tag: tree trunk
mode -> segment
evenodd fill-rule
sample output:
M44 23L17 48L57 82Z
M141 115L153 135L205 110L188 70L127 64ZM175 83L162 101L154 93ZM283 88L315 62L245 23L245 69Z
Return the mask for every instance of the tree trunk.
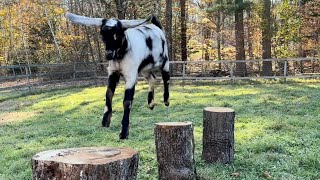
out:
M125 19L126 12L127 8L127 4L126 0L115 0L117 10L118 18L121 19Z
M169 59L172 60L173 60L172 57L172 1L170 0L166 0L166 24L165 28L166 36L167 40L168 48Z
M245 60L244 38L244 33L243 14L243 8L240 6L243 4L243 0L236 0L235 3L238 7L235 11L235 30L236 48L236 60ZM243 77L247 75L246 67L246 63L244 62L236 62L236 66L235 75Z
M155 142L156 146L157 154L159 177L160 180L181 180L179 179L188 180L192 180L196 178L195 164L194 157L194 146L193 127L191 122L168 122L164 123L157 123L155 129Z
M187 38L186 33L187 29L186 22L186 0L180 0L181 17L181 60L183 61L187 61Z
M208 61L210 60L210 56L209 51L210 45L211 31L209 27L208 26L204 26L204 41L206 46L205 51L204 58L207 62Z
M118 180L123 179L134 180L137 178L138 160L138 152L129 148L119 148L97 147L84 147L82 148L72 148L68 149L52 150L41 152L32 157L32 162L33 180L44 179L49 180L53 180L57 179L62 180L68 180L79 179L83 180L96 179L101 179Z
M202 157L206 162L211 163L217 162L222 163L229 163L233 162L234 158L234 122L235 114L234 110L229 108L213 107L206 107L203 112L203 148Z
M248 48L249 60L253 60L254 59L253 48L252 42L253 36L253 30L251 20L252 20L251 9L252 8L248 8L247 11L247 24L246 22L247 28L247 38ZM254 63L252 62L250 62L251 71L253 71L254 67Z
M271 1L269 0L261 0L263 1L263 5L262 22L261 29L262 27L262 58L265 59L270 59L271 57L271 40L272 36L271 27L271 14L270 10L271 6ZM265 76L271 76L272 74L272 62L270 61L263 61L262 66L262 75Z

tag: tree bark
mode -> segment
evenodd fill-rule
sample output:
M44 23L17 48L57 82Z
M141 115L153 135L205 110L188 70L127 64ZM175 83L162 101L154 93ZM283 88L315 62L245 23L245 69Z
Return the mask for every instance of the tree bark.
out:
M117 10L118 18L121 19L125 19L126 12L127 8L127 4L126 0L115 0Z
M187 29L186 20L186 0L180 0L181 17L181 35L181 60L183 61L187 61L187 38L186 33Z
M179 179L188 180L192 180L196 178L195 164L194 159L194 146L193 127L191 122L168 122L164 123L157 123L155 129L155 142L156 146L157 154L159 177L160 180L181 180Z
M173 60L172 57L172 1L170 0L166 0L166 24L165 28L166 36L167 40L168 48L169 59L172 60Z
M57 179L62 180L74 180L72 179L90 180L94 179L98 180L103 179L116 180L125 179L134 180L137 178L138 160L138 152L129 148L119 148L97 147L85 147L81 148L72 148L68 149L52 150L41 152L32 157L32 162L33 180L41 180L39 179L53 180Z
M236 48L236 60L245 60L244 38L244 33L243 14L243 7L241 7L243 3L243 0L236 0L235 3L236 6L238 6L236 10L235 11L235 30ZM245 62L236 62L236 66L235 75L243 77L247 75L246 64Z
M234 158L234 120L235 114L234 110L229 108L215 107L208 107L203 110L203 146L202 157L206 162L211 163L217 162L222 163L229 163L233 162Z
M271 40L272 36L271 27L271 1L269 0L261 0L263 1L263 5L262 22L261 29L262 27L262 59L270 59L271 57ZM263 61L262 66L262 75L265 76L271 76L272 74L272 62L270 61Z

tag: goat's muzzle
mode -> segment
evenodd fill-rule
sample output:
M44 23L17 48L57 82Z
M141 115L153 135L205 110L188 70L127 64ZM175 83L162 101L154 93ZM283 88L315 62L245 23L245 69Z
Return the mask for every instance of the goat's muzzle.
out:
M115 57L116 51L114 50L107 50L106 52L106 56L107 60L113 60Z

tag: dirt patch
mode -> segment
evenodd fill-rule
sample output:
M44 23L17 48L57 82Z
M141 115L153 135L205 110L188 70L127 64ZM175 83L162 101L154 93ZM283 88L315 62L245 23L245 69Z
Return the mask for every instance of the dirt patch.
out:
M0 114L0 125L6 124L12 122L18 122L23 121L36 115L36 113L32 112L7 112L9 113L4 113Z
M3 111L12 111L17 110L23 107L32 105L33 103L34 105L34 101L24 102L18 102L14 100L6 100L8 101L1 102L0 105L0 110Z

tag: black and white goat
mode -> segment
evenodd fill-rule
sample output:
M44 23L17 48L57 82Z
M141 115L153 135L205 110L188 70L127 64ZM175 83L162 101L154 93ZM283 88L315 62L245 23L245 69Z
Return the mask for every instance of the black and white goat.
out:
M120 139L124 139L128 138L129 130L129 117L135 90L135 86L139 72L147 79L149 84L148 103L150 109L154 109L154 90L155 76L153 72L157 69L161 71L164 84L164 103L167 107L169 104L169 63L167 45L164 33L161 24L155 16L151 16L147 19L143 20L119 20L114 18L110 19L96 18L85 17L69 13L65 16L72 22L85 25L94 26L99 26L103 41L105 45L106 53L106 58L110 60L108 70L109 74L105 108L102 122L102 126L109 127L111 121L112 111L112 100L120 75L125 79L125 93L123 103L124 113L122 121L122 129L120 135Z

